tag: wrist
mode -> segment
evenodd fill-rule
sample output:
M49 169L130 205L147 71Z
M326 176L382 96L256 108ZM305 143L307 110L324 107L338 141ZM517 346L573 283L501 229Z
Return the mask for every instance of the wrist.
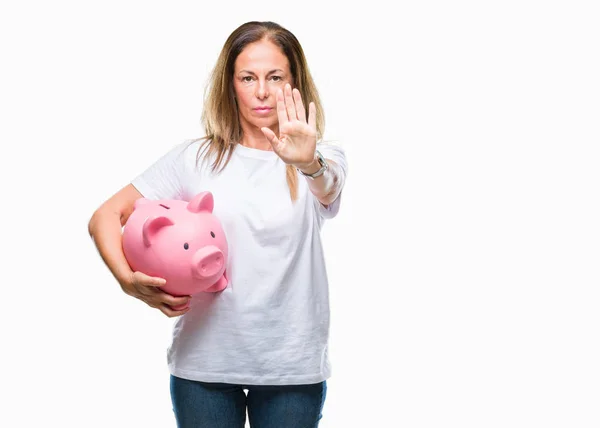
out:
M317 150L314 155L313 161L311 163L303 165L303 168L298 168L297 166L299 172L303 175L313 180L318 177L324 174L324 172L328 169L328 165L321 153Z
M313 174L318 171L321 167L321 166L316 157L314 157L312 161L306 164L296 165L296 168L305 174Z
M122 268L122 269L115 273L115 277L120 285L123 291L125 291L129 295L134 282L133 280L134 276L134 271L127 266Z

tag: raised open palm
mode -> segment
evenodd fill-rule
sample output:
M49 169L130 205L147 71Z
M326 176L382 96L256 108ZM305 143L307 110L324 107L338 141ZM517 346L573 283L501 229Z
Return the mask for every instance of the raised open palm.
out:
M299 168L309 165L313 162L316 148L317 133L316 128L316 108L314 103L310 101L308 118L306 118L305 109L300 92L295 87L292 91L291 85L286 84L283 90L279 89L276 95L279 126L279 137L268 128L262 127L262 131L272 146L274 151L286 164L290 164Z

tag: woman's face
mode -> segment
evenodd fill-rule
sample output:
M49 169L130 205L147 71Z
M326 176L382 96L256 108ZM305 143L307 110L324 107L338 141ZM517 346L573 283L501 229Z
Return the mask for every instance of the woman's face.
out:
M256 127L259 133L261 128L266 126L278 134L278 123L276 93L279 88L283 89L286 83L292 84L292 77L290 73L288 60L279 47L266 39L247 45L235 60L233 81L236 98L243 130L249 130Z

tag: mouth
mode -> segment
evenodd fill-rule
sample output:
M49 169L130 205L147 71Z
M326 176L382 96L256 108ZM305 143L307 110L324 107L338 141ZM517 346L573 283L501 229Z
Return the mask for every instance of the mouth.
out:
M260 107L252 109L257 112L263 113L271 111L273 109L270 107Z

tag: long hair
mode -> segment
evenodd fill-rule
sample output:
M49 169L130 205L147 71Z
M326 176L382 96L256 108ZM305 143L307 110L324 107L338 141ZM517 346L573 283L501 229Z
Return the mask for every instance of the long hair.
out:
M299 90L308 116L308 107L311 101L316 105L316 123L317 141L323 137L325 121L322 106L316 86L310 73L302 47L296 37L289 31L278 24L268 21L264 22L252 21L243 24L233 31L224 44L204 92L204 106L201 119L206 135L194 141L202 141L197 154L197 163L203 155L205 160L210 157L214 159L211 168L213 172L219 172L227 165L236 146L241 141L243 132L240 124L238 108L233 85L234 64L238 56L248 44L267 39L279 47L288 59L294 87ZM286 178L292 201L297 199L298 173L292 165L286 165Z

